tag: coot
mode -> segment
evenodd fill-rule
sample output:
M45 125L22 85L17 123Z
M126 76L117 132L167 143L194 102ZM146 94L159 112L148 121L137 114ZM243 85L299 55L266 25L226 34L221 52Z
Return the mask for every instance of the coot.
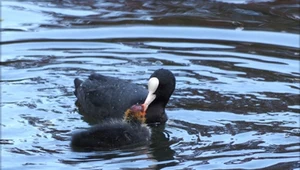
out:
M152 86L152 91L148 91L143 86L131 83L129 81L94 73L89 76L87 80L83 81L77 78L74 80L75 88L75 94L77 98L76 104L78 107L80 112L88 123L93 124L101 122L108 118L122 118L123 114L126 110L126 109L135 104L140 104L145 102L150 106L147 108L146 123L163 123L167 121L167 116L165 112L165 107L175 88L175 78L171 71L164 69L157 69L150 77L149 82L149 86Z
M124 119L111 119L104 122L98 124L88 129L74 134L72 137L71 145L74 150L83 149L113 149L125 147L132 145L145 144L149 141L151 136L151 132L149 128L145 123L146 108L144 104L140 105L134 105L129 109L125 112Z

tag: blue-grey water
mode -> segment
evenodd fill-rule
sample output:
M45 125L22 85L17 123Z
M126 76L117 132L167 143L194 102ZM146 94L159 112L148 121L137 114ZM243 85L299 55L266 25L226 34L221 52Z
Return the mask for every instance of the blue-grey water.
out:
M299 29L300 14L299 9L299 0L220 0L212 1L202 0L150 1L136 0L93 0L79 1L75 0L20 1L2 0L1 5L1 127L1 169L171 169L300 169L300 112ZM91 126L78 113L75 103L73 80L77 77L84 79L93 72L124 79L146 86L148 77L158 68L165 68L171 70L177 78L176 89L167 107L168 120L167 124L152 128L152 139L150 145L127 149L107 151L79 152L72 151L69 145L71 134L78 129Z

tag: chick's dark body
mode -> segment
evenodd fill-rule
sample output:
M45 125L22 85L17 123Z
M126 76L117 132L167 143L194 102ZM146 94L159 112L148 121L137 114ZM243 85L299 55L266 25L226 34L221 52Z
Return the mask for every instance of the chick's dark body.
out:
M149 141L151 136L151 132L148 127L144 124L139 124L129 123L122 120L117 119L113 119L108 121L101 124L98 124L92 127L87 130L84 130L80 132L75 133L72 138L71 144L72 148L88 148L107 149L120 148L125 146L129 146L133 144L145 144Z

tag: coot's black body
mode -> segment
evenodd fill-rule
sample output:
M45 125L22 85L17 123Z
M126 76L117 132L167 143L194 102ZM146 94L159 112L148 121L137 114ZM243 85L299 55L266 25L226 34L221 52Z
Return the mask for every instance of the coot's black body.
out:
M98 124L92 127L87 130L82 131L73 135L71 143L72 148L75 149L81 148L82 149L112 149L126 147L132 145L146 144L150 140L151 134L149 128L145 124L133 123L129 123L124 121L120 119L114 119Z
M112 77L104 76L100 74L92 73L88 79L83 82L79 79L75 79L75 94L77 98L77 102L76 103L80 109L80 113L82 114L94 123L98 123L108 118L120 118L124 115L125 110L134 104L138 103L142 103L145 98L147 94L147 89L141 86L116 78Z
M80 112L84 117L85 120L92 124L99 123L106 119L115 118L122 118L124 113L126 109L135 104L140 104L144 102L146 98L148 92L146 88L140 85L134 84L128 81L117 78L105 76L95 73L90 75L88 79L84 81L82 81L77 78L74 80L75 88L75 94L77 98L76 103L78 107ZM159 69L154 72L150 77L157 77L159 81L159 85L155 93L156 94L156 98L149 106L147 110L146 119L146 123L156 123L158 122L163 123L167 121L167 116L165 113L165 107L168 102L170 97L175 89L175 78L173 74L169 70L163 69Z

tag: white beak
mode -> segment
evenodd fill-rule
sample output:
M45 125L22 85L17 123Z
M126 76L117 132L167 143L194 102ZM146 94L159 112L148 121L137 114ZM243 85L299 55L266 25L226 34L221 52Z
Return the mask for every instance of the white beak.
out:
M154 94L157 89L159 85L159 81L158 78L154 77L153 77L149 79L148 84L148 94L144 103L145 107L145 110L147 110L148 106L155 100L156 96L155 94Z

